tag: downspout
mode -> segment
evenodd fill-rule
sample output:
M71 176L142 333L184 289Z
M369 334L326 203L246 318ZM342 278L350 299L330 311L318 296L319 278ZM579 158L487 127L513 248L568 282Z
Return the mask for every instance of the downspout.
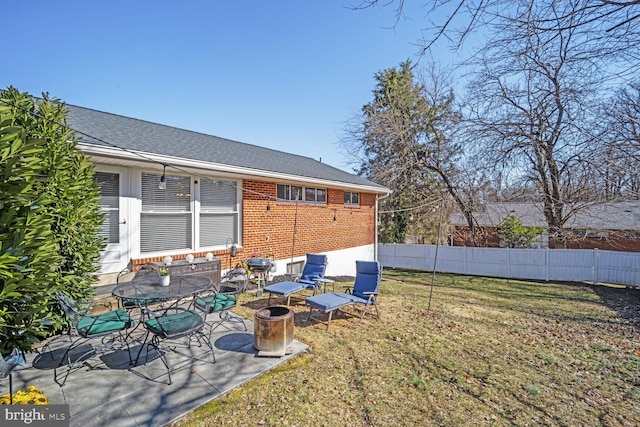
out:
M375 216L374 239L374 260L378 262L378 228L379 222L378 218L379 208L378 203L379 201L389 197L391 193L388 193L381 196L378 194L376 195L375 212Z

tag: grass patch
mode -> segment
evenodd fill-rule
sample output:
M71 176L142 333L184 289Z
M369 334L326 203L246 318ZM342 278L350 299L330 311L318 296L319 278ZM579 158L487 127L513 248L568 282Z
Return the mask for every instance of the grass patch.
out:
M306 315L296 314L295 338L310 345L309 351L198 409L177 422L173 426L209 426L264 425L271 426L346 425L371 426L404 425L640 425L640 339L638 334L640 302L640 290L598 286L531 282L437 274L430 310L427 311L432 274L388 269L383 274L380 301L381 319L367 315L362 323L355 317L335 314L328 332L325 325L316 321L306 322ZM267 305L267 299L244 293L236 312L252 319L256 309ZM298 313L306 313L307 306L292 301L292 308Z

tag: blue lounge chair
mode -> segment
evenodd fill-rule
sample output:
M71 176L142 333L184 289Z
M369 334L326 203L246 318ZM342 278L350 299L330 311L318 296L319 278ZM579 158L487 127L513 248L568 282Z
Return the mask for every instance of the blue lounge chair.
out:
M291 295L306 289L313 290L314 296L321 284L318 281L318 279L323 279L327 263L327 256L318 254L306 254L306 262L300 277L298 281L285 281L273 284L265 287L264 291L269 293L269 304L271 299L272 294L279 295L287 298L287 306L289 305Z
M378 261L356 261L356 277L354 286L345 288L345 292L332 292L315 295L306 298L306 302L310 307L308 321L311 317L312 311L316 309L329 314L327 329L328 331L333 313L333 312L346 306L359 304L364 305L361 316L361 322L369 306L374 306L376 310L376 316L379 318L377 303L378 290L380 285L382 269Z

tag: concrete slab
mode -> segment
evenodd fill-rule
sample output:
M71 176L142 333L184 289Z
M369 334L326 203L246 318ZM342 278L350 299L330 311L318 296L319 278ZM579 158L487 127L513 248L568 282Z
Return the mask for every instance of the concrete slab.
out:
M70 373L62 387L53 380L56 374L60 378L67 373L66 365L57 366L69 341L67 337L58 337L43 347L42 354L29 354L25 363L15 370L12 376L14 392L32 385L42 389L53 404L68 404L70 412L70 426L162 426L176 420L189 412L271 369L302 352L308 347L294 339L290 353L280 357L259 357L258 352L253 346L253 322L245 320L248 332L240 322L230 323L229 329L224 326L217 327L210 335L216 359L213 364L207 347L194 345L189 348L184 341L175 343L175 347L180 353L167 350L166 355L172 367L172 385L167 385L167 371L160 358L152 351L147 362L144 349L138 366L130 367L127 349L112 351L91 358ZM140 328L130 337L132 357L136 357L145 332ZM1 393L8 393L8 379L0 382ZM184 355L197 357L202 360L192 360Z

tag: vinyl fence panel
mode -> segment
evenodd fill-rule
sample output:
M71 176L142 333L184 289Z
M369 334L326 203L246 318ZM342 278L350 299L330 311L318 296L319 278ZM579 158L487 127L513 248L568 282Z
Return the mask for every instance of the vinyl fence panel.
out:
M596 282L609 283L616 283L626 285L631 285L640 286L640 254L636 253L605 251L601 251L595 250L595 256L597 261L595 272Z
M400 268L433 271L435 265L435 271L447 273L533 280L574 281L616 284L631 286L640 286L640 253L611 251L563 249L529 249L485 248L424 245L378 244L378 259L385 268Z
M593 281L594 258L592 250L553 249L546 249L550 254L548 263L549 277L550 280L566 281Z

